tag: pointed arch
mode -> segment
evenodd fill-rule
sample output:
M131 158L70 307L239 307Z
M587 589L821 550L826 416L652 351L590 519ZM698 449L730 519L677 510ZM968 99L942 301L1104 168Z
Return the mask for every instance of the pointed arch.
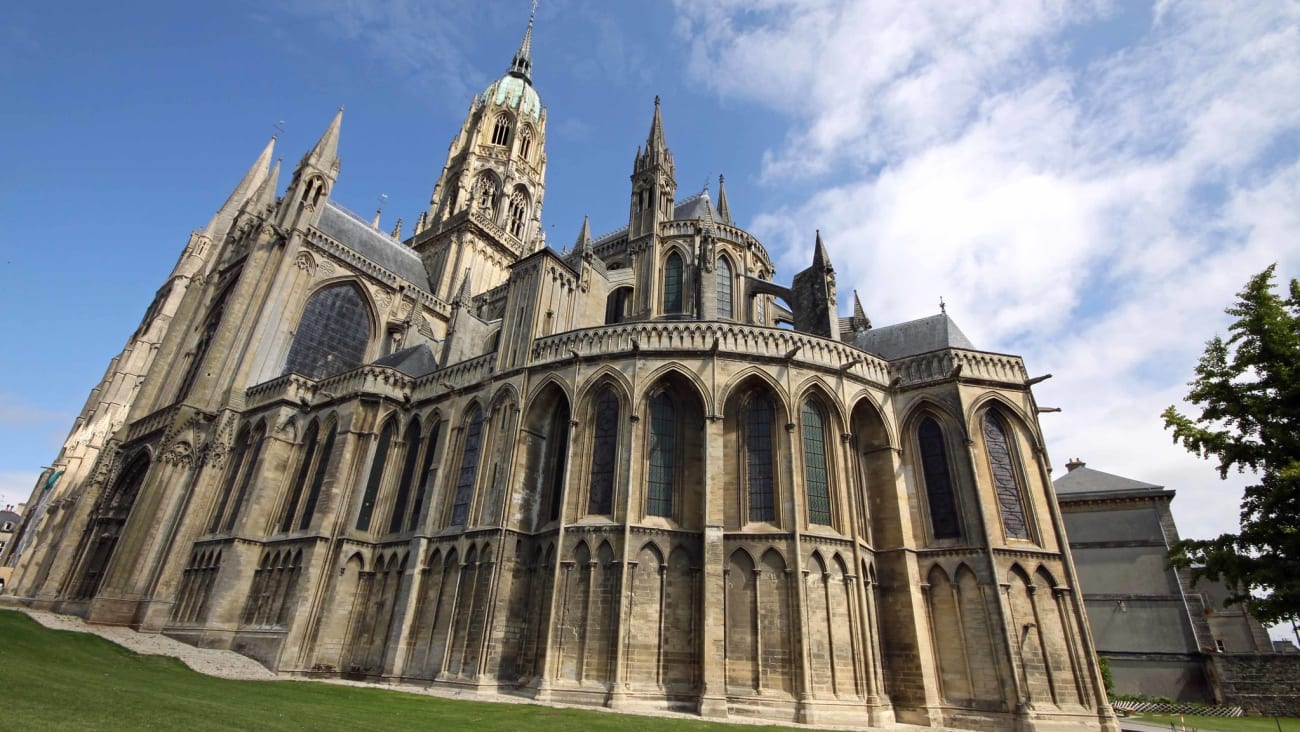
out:
M475 208L490 218L495 218L501 185L497 177L490 170L484 170L478 174L475 180L473 190L473 200Z
M871 506L888 506L890 500L897 500L894 456L899 450L884 413L874 399L864 396L854 402L850 414L849 431L852 436L851 449L851 477L855 484L851 489L856 493L856 535L865 538L875 546L879 541L895 544L901 540L897 525L883 520L884 516L873 513Z
M247 457L245 463L241 468L238 487L223 527L223 531L233 531L246 502L259 467L261 452L265 442L267 427L266 422L263 418L254 426L251 433L248 437L248 443L246 451Z
M734 317L733 269L730 257L725 254L720 254L717 259L716 271L717 317L721 319L730 319Z
M522 468L522 497L512 521L524 531L535 531L545 524L560 518L565 492L565 478L569 451L571 412L568 393L563 382L554 378L544 380L540 390L535 390L530 398L520 437Z
M586 513L596 515L611 515L614 510L614 496L619 458L620 433L623 423L623 403L614 385L606 379L600 389L593 394L590 410L591 438L591 459L588 468L588 502Z
M180 399L187 395L196 381L212 341L224 316L224 309L235 286L232 280L214 299L203 322L203 326L193 348L188 355L189 360L185 367L175 398Z
M369 531L371 519L385 475L387 465L394 441L397 437L398 425L396 416L392 415L384 423L371 462L369 474L361 502L355 527L359 531Z
M517 187L511 195L507 209L506 227L510 234L517 239L523 240L525 236L525 229L531 206L527 191L521 187Z
M319 450L314 456L314 462L310 464L310 488L303 506L298 525L298 530L306 530L311 528L334 452L338 431L339 421L336 415L327 415L322 422L325 426L322 430L324 438Z
M493 129L491 139L491 144L504 146L508 144L510 140L510 135L513 124L513 118L508 112L502 111L496 115L493 121Z
M1027 510L1026 491L1026 482L1022 460L1017 446L1016 431L1004 414L1000 400L981 412L979 419L979 428L1003 531L1006 538L1032 541L1034 536L1032 514Z
M470 505L478 475L479 460L484 436L484 412L477 402L471 402L463 419L464 430L461 439L461 451L459 465L456 475L449 524L453 526L464 526L468 520Z
M747 689L760 689L758 586L758 575L753 557L743 548L737 548L728 558L725 573L725 593L724 597L726 673L727 685Z
M682 314L685 308L684 277L685 264L682 254L674 249L669 251L664 260L663 269L661 294L662 312L667 315Z
M518 153L519 157L525 160L529 160L532 150L533 139L535 134L531 125L527 124L521 125L517 136L518 144Z
M397 490L390 512L387 530L389 534L401 531L407 517L407 510L416 476L422 441L421 424L418 414L408 422L404 438L404 453L403 466L399 478Z
M374 331L375 313L362 288L356 280L346 279L322 286L307 298L293 336L283 373L295 373L313 379L319 379L349 370L364 362Z
M916 415L917 420L915 430L918 460L924 488L923 493L929 519L930 535L936 540L957 539L963 536L957 493L957 487L949 455L948 440L945 430L936 414L927 410Z
M800 434L804 457L805 498L808 524L832 526L835 518L834 513L833 474L831 468L834 430L828 420L826 408L822 399L810 394L802 400L800 412Z
M727 417L724 427L728 455L733 456L724 469L725 517L727 526L737 527L750 522L778 523L778 478L781 455L785 454L785 432L779 427L789 422L784 404L769 375L756 370L747 370L740 381L725 386L727 397L720 412Z

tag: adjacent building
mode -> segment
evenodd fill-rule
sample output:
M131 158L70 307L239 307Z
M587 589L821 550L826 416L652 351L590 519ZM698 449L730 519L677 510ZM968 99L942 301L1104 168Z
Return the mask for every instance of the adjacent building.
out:
M207 227L191 236L171 275L88 401L35 497L29 543L12 553L15 592L32 605L167 634L203 646L235 649L285 673L375 679L606 706L880 726L904 722L983 729L1113 729L1050 480L1030 377L1020 357L977 349L946 314L875 328L855 296L852 316L839 317L836 273L818 233L810 265L783 285L765 246L734 219L724 185L681 197L659 99L631 169L627 211L606 212L621 228L595 237L584 220L569 251L558 253L540 239L548 116L532 83L531 24L506 73L473 99L414 233L384 232L336 202L342 111L281 186L269 144Z
M1203 580L1192 587L1190 571L1167 566L1168 548L1180 539L1170 509L1175 490L1091 469L1078 459L1067 462L1068 472L1054 481L1098 653L1109 660L1117 692L1169 698L1180 701L1214 702L1222 699L1219 680L1210 663L1212 654L1233 653L1243 654L1270 653L1274 649L1263 626L1240 606L1225 607L1228 592L1222 584Z

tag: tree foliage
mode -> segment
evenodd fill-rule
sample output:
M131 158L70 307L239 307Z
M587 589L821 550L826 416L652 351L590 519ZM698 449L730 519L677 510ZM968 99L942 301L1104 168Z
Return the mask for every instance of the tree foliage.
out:
M1221 479L1232 470L1254 473L1259 482L1246 487L1241 505L1240 532L1206 540L1186 539L1172 546L1170 560L1172 565L1192 568L1192 579L1224 580L1230 591L1229 603L1243 603L1259 620L1268 623L1300 617L1300 283L1292 279L1286 298L1275 293L1273 285L1274 265L1249 280L1227 313L1235 317L1228 340L1217 337L1208 342L1186 400L1200 409L1201 415L1193 420L1170 406L1162 415L1176 442L1205 459L1217 459Z

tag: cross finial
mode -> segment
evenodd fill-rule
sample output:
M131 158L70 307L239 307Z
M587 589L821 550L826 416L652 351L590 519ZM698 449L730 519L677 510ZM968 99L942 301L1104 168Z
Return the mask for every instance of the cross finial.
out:
M939 303L941 314L946 314L946 305L942 296L940 296Z
M278 136L283 133L284 129L285 121L280 119L272 128L276 131L272 138L278 139Z

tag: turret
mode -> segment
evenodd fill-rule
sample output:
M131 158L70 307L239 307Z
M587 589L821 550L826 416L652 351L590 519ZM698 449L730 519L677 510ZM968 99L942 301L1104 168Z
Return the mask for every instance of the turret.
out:
M644 150L638 151L632 176L632 193L629 224L629 238L633 239L657 232L659 222L671 220L675 193L675 166L671 152L667 146L664 134L659 97L656 96L651 127Z
M791 291L795 330L837 340L839 336L839 325L836 313L836 288L834 271L818 230L815 243L812 265L807 269L795 275L792 282Z

